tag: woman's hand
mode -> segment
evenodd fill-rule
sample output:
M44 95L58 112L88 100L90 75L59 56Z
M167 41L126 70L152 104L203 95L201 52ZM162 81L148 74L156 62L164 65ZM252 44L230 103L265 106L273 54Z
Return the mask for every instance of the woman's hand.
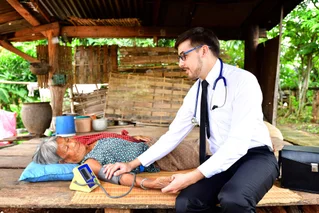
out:
M135 135L137 136L131 136L137 140L145 142L149 142L153 139L151 137L139 135Z
M170 177L159 177L151 181L150 186L151 184L150 188L159 189L161 189L169 185L173 179Z
M192 184L193 184L202 179L206 177L197 169L196 169L192 171L184 174L176 174L172 175L171 179L171 183L167 186L161 190L164 193L176 193Z

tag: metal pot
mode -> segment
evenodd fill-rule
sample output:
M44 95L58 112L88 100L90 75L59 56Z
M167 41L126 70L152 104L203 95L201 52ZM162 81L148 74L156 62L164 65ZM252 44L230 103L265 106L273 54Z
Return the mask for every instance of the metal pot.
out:
M103 131L107 129L108 123L107 119L106 118L102 118L100 119L96 119L92 121L92 126L94 131Z

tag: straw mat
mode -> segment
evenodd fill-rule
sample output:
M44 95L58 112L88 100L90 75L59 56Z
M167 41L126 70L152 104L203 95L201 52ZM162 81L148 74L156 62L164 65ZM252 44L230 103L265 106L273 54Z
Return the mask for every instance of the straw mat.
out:
M164 205L173 207L175 204L175 199L177 194L165 194L158 190L144 190L136 186L127 196L117 199L108 198L100 188L95 188L92 192L88 193L76 191L70 203L77 204L114 204L137 205L159 205L163 206ZM110 195L115 196L123 194L128 191L129 187L107 183L101 181L102 185ZM162 171L158 173L142 173L137 176L141 176L139 177L155 178L163 176L170 176L177 173L185 173L191 170L184 170L186 171L170 172L164 172Z
M177 194L165 194L158 190L144 190L136 186L128 195L122 198L116 199L108 198L103 192L100 188L96 188L96 189L89 193L82 192L76 191L71 201L74 204L94 204L105 205L112 204L134 206L144 206L151 205L150 208L152 207L161 206L174 207ZM268 205L285 204L294 203L300 201L302 197L296 193L288 189L281 188L274 185L272 188L263 198L258 204L263 206ZM101 182L102 185L107 191L112 196L124 194L129 188L129 187L111 184L109 183ZM160 173L143 173L138 175L138 176L150 178L154 178L162 176L169 176L175 173L173 172L165 172L161 171ZM179 173L184 173L188 171L179 171Z
M264 205L285 204L294 203L299 201L303 198L301 196L294 192L288 189L281 188L277 186L274 185L262 199L258 204L259 205Z

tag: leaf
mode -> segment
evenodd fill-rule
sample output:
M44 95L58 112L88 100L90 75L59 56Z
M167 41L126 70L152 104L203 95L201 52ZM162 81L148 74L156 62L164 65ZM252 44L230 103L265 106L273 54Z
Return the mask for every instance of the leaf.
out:
M4 103L7 104L11 101L9 99L10 97L8 91L3 88L0 88L0 103Z

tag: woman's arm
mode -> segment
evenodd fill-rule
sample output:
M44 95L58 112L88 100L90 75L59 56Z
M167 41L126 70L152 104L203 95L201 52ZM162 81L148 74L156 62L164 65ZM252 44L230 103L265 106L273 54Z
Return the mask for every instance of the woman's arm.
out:
M171 182L170 177L160 177L155 179L151 179L140 177L136 177L136 181L134 185L140 187L141 187L141 183L144 178L143 184L144 188L151 189L161 189L167 186ZM97 176L99 172L102 167L100 163L97 160L93 159L89 159L85 161L96 175ZM134 179L134 177L132 174L128 173L123 173L120 179L120 184L126 186L131 186Z
M144 189L161 189L167 186L168 186L171 181L171 177L161 177L154 179L155 178L150 178L136 177L136 180L135 185ZM124 173L126 174L122 174L122 176L120 180L120 184L126 186L131 186L134 178L132 174L128 173ZM141 184L143 180L143 186L142 188Z
M102 166L97 160L93 159L89 158L91 159L87 159L84 163L87 163L92 170L96 176L97 176L99 172L102 167Z

